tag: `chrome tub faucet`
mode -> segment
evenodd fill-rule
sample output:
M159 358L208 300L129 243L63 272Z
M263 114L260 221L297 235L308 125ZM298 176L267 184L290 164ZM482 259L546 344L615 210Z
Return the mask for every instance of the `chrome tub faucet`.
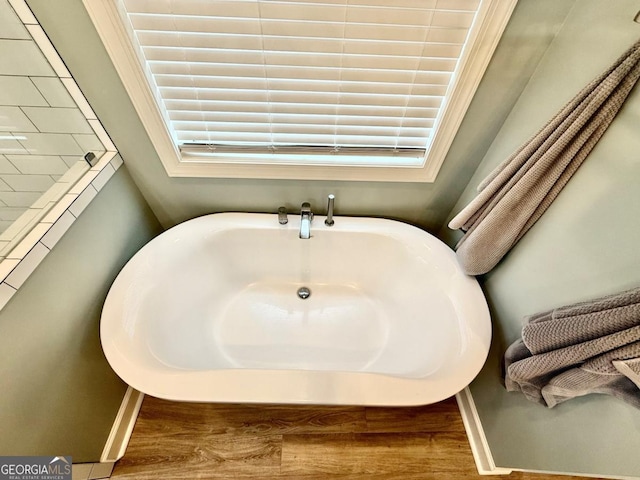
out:
M310 239L310 228L313 217L313 213L311 211L311 207L309 202L304 202L301 207L301 218L299 238L302 239Z

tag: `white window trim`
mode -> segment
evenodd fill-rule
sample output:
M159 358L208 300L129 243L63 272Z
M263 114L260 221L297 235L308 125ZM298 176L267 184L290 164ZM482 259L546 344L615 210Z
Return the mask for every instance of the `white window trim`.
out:
M518 0L489 0L478 13L479 28L475 29L476 41L465 55L469 59L457 79L457 95L446 105L443 117L434 134L434 139L428 154L428 160L423 167L347 166L260 164L225 162L181 161L181 155L164 120L163 115L129 38L118 8L118 0L82 0L125 87L167 173L171 177L251 178L358 181L414 182L434 182L466 112Z

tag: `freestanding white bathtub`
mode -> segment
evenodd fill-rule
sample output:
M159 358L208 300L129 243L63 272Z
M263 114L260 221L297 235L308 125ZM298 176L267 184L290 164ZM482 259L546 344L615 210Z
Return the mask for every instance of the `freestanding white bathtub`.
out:
M334 227L324 226L324 217L316 216L311 225L311 239L299 239L300 216L290 215L288 225L279 225L277 215L224 213L204 216L171 228L142 248L121 271L108 294L101 318L101 340L106 357L117 374L131 386L152 396L181 401L405 406L437 402L459 392L477 375L487 356L492 332L486 301L475 279L463 274L452 251L440 241L420 229L399 222L381 219L336 217ZM304 300L296 294L302 286L312 293Z

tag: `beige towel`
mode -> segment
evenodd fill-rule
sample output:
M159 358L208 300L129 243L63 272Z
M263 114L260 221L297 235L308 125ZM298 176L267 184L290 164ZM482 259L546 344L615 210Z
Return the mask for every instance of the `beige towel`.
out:
M551 407L575 397L593 393L613 395L640 409L640 288L599 299L556 309L526 318L522 338L510 346L505 353L505 385L508 391L521 391L527 399Z
M478 196L448 223L450 229L462 229L466 233L457 244L456 249L459 260L468 275L484 274L493 268L541 216L585 159L611 123L640 76L640 41L638 41L605 72L589 84L546 125L510 157L500 165L480 184Z

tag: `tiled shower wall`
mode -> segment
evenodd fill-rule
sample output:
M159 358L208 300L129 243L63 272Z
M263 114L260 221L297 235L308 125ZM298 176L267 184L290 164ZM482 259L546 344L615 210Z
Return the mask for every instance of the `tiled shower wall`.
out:
M74 182L88 168L82 157L91 150L99 157L105 149L64 85L10 5L7 0L0 0L0 105L0 243L7 228L48 192L54 195L57 188L65 188L61 183Z

